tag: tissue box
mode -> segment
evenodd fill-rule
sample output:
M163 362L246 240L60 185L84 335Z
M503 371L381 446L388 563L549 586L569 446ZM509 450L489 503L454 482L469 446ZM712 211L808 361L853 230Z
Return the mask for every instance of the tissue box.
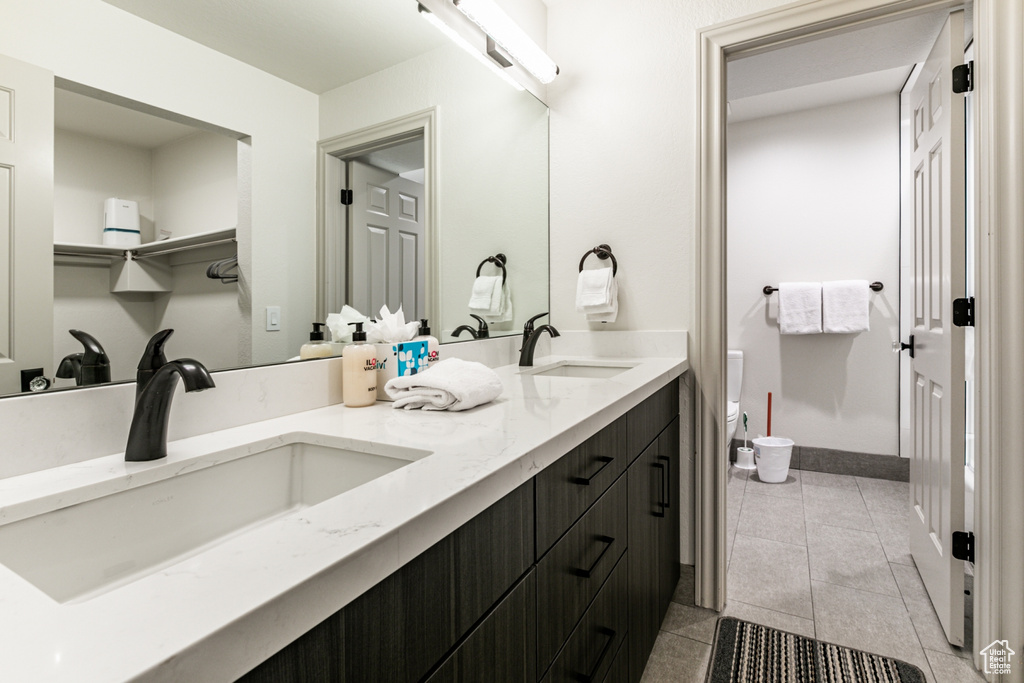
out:
M424 340L375 344L377 365L377 400L391 401L384 388L388 380L395 377L413 375L427 369L429 355L428 342Z

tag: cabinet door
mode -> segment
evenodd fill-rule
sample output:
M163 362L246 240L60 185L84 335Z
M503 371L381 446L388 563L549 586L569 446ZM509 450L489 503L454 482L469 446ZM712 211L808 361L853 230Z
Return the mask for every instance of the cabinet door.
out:
M665 514L659 505L663 484L661 470L655 466L656 444L651 444L628 470L628 547L629 641L629 681L640 681L648 657L653 647L659 627L659 591L658 571L659 515Z
M658 534L658 572L659 592L658 603L659 625L663 620L679 580L680 568L680 543L679 418L677 417L659 436L655 444L655 465L660 464L664 469L658 476L664 476L664 490L660 495L659 507L663 504L664 516L657 518Z

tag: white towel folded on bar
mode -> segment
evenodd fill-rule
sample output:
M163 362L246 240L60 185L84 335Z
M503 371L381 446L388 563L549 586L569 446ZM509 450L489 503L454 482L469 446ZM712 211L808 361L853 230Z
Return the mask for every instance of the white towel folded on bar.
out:
M827 333L836 333L843 334L864 332L869 330L870 285L867 280L846 280L842 281L827 281L822 284L822 309L823 331Z
M488 315L496 313L501 305L502 276L478 276L474 281L469 306L470 310L482 315Z
M513 320L513 313L511 291L511 287L507 278L504 284L499 283L498 287L499 291L499 301L497 307L486 313L480 314L489 323L499 323Z
M428 370L411 375L392 378L385 385L385 392L394 399L393 408L461 411L492 401L502 393L503 386L499 377L494 371L481 363L452 358L448 358L438 362Z
M617 280L614 275L612 268L583 269L579 274L577 285L576 310L586 314L586 319L590 322L614 322L617 316L618 304L617 298L618 292Z
M822 332L822 284L818 282L781 282L779 286L779 306L778 321L781 334L813 334Z

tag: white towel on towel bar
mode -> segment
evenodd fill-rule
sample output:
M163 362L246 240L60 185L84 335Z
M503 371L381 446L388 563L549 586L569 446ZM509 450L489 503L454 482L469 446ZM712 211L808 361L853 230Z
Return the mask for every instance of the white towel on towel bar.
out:
M617 279L612 268L583 269L579 274L577 285L576 308L577 312L585 313L588 322L614 322L617 316L618 306L618 290Z
M823 332L845 334L869 331L869 303L870 288L867 280L845 280L843 281L827 281L822 284L822 310Z
M474 281L468 306L471 311L484 315L498 314L501 302L502 276L477 276Z
M822 332L822 286L820 282L781 282L779 286L779 308L778 321L781 334L813 334Z

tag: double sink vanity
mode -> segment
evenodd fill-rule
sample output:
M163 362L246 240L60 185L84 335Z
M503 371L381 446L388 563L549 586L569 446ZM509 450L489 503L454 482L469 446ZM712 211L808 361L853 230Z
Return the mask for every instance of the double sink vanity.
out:
M678 406L685 358L590 359L549 357L533 368L499 367L504 392L497 401L460 414L394 410L388 402L358 410L333 405L170 441L165 460L125 463L123 452L0 480L0 659L5 680L100 681L146 680L261 681L638 681L679 574L679 447L693 428L690 416Z

